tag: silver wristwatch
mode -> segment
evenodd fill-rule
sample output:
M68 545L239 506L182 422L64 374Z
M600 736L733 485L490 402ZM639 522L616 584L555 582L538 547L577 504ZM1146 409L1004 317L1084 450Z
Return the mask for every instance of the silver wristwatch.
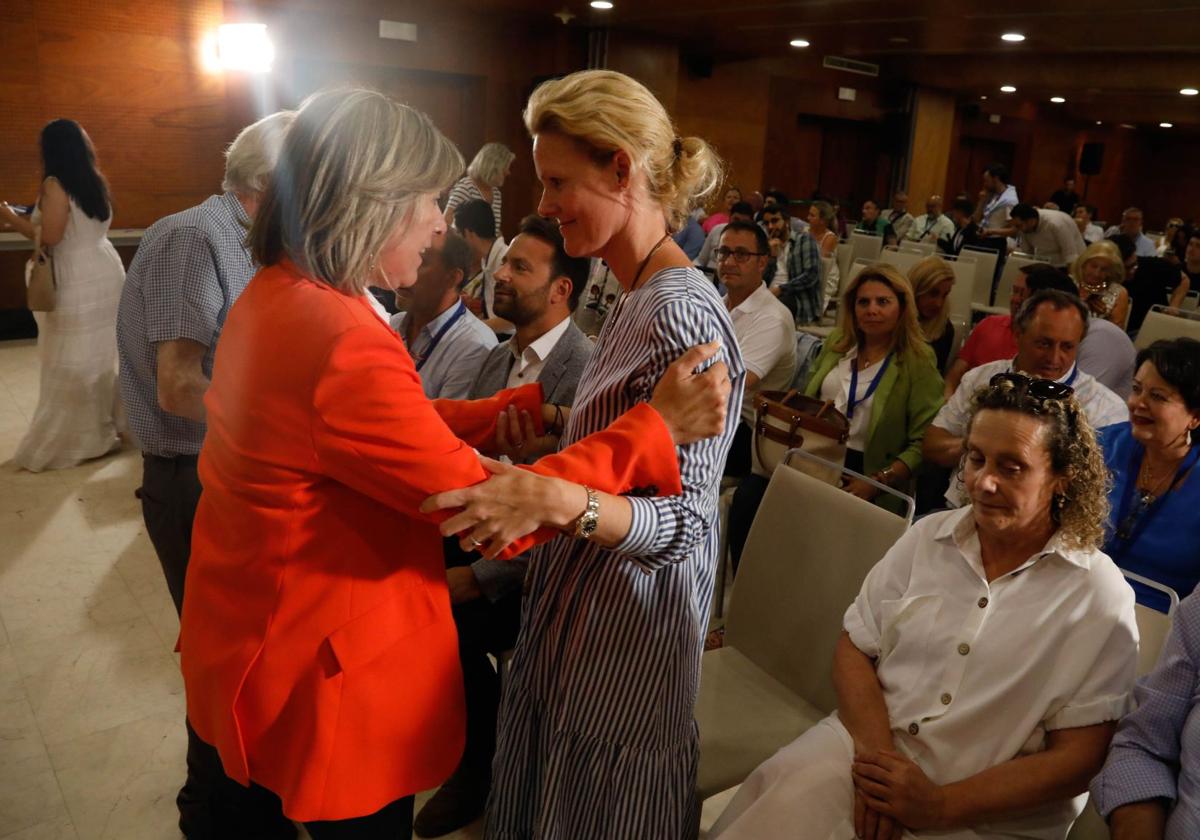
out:
M590 539L597 529L598 523L599 497L596 490L585 486L587 494L587 502L584 512L575 520L574 531L574 538L586 540Z

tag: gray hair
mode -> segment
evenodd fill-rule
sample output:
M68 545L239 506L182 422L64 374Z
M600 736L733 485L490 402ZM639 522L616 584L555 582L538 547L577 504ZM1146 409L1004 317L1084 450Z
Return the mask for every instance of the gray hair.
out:
M1039 307L1044 303L1049 303L1056 312L1073 308L1080 316L1083 327L1080 342L1087 336L1089 320L1089 309L1078 296L1052 288L1044 288L1035 292L1023 303L1013 321L1014 332L1022 336L1028 329L1034 318Z
M374 258L397 231L411 222L418 201L426 194L437 194L454 182L462 171L462 156L425 115L376 91L354 88L323 91L306 99L284 141L275 177L271 180L248 237L255 260L264 267L288 258L309 276L350 294L362 294L373 280Z
M264 191L276 166L285 135L296 116L295 111L279 111L255 122L241 131L225 151L226 162L222 187L222 191L238 193L260 193Z
M484 145L474 157L467 169L467 175L495 188L501 187L505 178L506 171L511 162L515 159L515 154L504 144L497 142L492 142Z

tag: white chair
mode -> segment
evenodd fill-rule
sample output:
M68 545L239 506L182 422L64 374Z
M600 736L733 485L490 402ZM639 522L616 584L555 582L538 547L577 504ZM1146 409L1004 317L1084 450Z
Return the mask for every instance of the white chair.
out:
M863 259L869 262L875 262L879 260L884 243L883 237L858 231L853 231L850 235L850 242L855 260Z
M894 246L884 247L880 255L880 261L895 267L903 274L907 276L908 273L915 264L925 258L923 254L901 250Z
M836 254L836 260L839 267L839 273L842 278L847 274L853 261L853 248L851 242L847 241L838 243Z
M968 254L960 254L957 258L952 255L941 256L951 267L955 273L955 283L952 289L949 302L951 317L956 318L970 325L977 267L975 257Z
M1160 305L1154 305L1146 316L1137 334L1134 344L1136 349L1141 350L1157 340L1187 337L1200 340L1200 313L1173 309Z
M947 358L946 367L941 373L945 374L953 364L971 328L969 321L957 316L952 313L950 318L950 322L954 329L954 337L951 350Z
M724 647L705 653L696 712L701 742L698 791L701 800L741 783L756 766L831 712L837 704L831 677L834 648L842 628L843 612L857 595L866 574L907 528L907 520L795 469L781 467L774 472L747 539L729 604Z
M1042 264L1049 265L1048 261L1028 254L1015 252L1007 258L996 289L993 306L989 308L989 314L1009 314L1009 303L1015 278L1024 266Z
M972 299L972 307L976 309L990 307L992 287L998 255L995 251L971 246L965 246L960 255L970 255L975 259L976 271Z
M936 250L936 243L930 242L914 242L910 240L902 240L898 246L899 250L928 256L935 254Z
M1185 311L1197 311L1200 307L1200 290L1191 290L1186 295L1180 307Z
M1178 595L1173 589L1132 572L1121 569L1126 578L1163 593L1168 597L1169 607L1166 614L1140 604L1135 604L1135 612L1139 635L1139 651L1137 676L1141 677L1153 669L1160 655L1171 626L1175 609L1179 602ZM1072 827L1067 840L1108 840L1110 835L1107 825L1092 805L1090 798L1080 816Z

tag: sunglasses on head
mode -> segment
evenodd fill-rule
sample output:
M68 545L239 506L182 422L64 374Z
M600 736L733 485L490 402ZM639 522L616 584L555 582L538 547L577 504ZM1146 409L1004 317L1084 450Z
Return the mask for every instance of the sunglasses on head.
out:
M1020 396L1032 402L1036 411L1041 414L1047 401L1061 402L1072 396L1075 391L1072 387L1053 380L1031 377L1015 372L1004 372L994 375L989 382L989 386L995 388L1005 383L1011 384ZM1064 406L1069 424L1073 429L1075 421L1075 413L1068 404Z

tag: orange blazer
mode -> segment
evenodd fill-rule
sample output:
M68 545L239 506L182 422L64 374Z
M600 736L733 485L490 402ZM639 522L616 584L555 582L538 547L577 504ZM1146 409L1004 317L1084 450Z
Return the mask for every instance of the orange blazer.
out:
M394 800L440 784L454 770L463 749L465 704L437 519L417 512L422 501L434 493L479 482L487 477L473 449L493 441L498 411L511 403L540 416L541 386L524 386L482 401L428 401L405 345L365 302L306 278L288 263L260 270L232 308L218 345L206 405L209 431L198 463L203 492L196 515L179 644L190 720L200 737L217 748L228 776L246 785L251 779L280 795L286 815L300 821L345 819L371 814ZM681 492L674 446L658 412L643 404L600 433L538 463L533 469L619 493L651 485L666 495ZM529 539L511 549L510 555L533 544Z

